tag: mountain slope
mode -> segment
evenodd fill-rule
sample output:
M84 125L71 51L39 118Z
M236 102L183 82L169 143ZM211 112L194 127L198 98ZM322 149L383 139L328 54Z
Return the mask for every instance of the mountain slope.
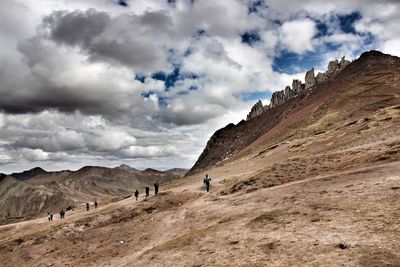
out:
M229 159L237 158L260 146L267 146L285 140L308 136L337 127L341 123L362 119L382 108L398 104L399 83L398 74L400 67L400 59L374 51L363 53L358 60L357 59L332 78L323 83L302 92L295 98L290 99L280 106L267 110L260 115L248 121L242 121L236 125L230 124L224 128L219 130L212 136L203 152L188 174L192 174L221 163Z
M47 266L51 265L92 266L277 266L397 266L400 261L399 213L400 181L400 66L398 58L369 51L333 77L274 108L269 109L251 119L218 132L190 174L161 187L161 194L147 198L127 198L87 212L82 207L67 215L66 219L47 222L45 218L0 227L0 254L5 266ZM204 192L203 179L206 172L212 177L211 193Z

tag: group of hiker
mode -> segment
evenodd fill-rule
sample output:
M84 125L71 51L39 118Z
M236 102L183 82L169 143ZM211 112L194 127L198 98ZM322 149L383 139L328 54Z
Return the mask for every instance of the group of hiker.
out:
M154 184L154 187L155 195L157 195L159 190L159 182L156 180ZM145 188L145 198L148 198L150 195L150 188L151 187L147 186ZM138 200L139 195L139 191L137 188L134 194L136 201Z
M207 192L211 191L210 190L211 182L211 178L207 173L203 181L204 184ZM69 205L66 209L62 209L60 212L60 219L64 219L66 211L73 210L75 206ZM157 195L159 191L159 183L156 179L154 186L155 195ZM145 190L145 198L148 198L150 195L150 187L146 185ZM136 201L138 200L139 196L139 191L137 188L134 194ZM48 212L48 221L52 221L53 219L53 214L50 212ZM86 211L90 211L90 206L89 202L85 202ZM94 200L94 207L97 208L98 204L97 200Z
M84 205L86 206L86 211L89 211L90 209L90 205L88 202ZM94 200L93 204L94 202L94 207L97 208L98 207L98 203L97 200Z

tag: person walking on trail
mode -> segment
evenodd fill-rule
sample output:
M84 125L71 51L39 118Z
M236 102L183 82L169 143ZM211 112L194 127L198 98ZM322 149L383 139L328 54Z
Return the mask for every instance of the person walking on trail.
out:
M65 212L63 208L60 212L60 219L64 219L65 215Z
M52 213L48 212L48 221L51 221L51 214Z
M159 183L157 179L156 182L154 184L155 191L155 195L159 194L158 193L159 187Z
M145 188L145 194L146 192L145 198L148 198L149 196L150 188L151 187L147 186Z
M210 187L211 183L211 179L208 175L207 173L205 179L204 177L204 182L207 192L209 192Z
M137 188L134 194L136 199L137 202L139 196L139 192Z
M89 211L89 203L86 203L86 211Z
M98 203L96 199L94 202L95 209L96 208L98 207Z
M54 220L53 219L53 215L50 211L50 221Z

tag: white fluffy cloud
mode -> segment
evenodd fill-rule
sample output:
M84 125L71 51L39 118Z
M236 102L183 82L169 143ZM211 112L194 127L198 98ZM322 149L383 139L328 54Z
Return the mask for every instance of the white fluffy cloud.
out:
M309 19L303 19L299 20L295 20L284 22L282 26L280 35L282 44L291 52L294 52L300 54L313 49L312 40L316 32L315 22Z

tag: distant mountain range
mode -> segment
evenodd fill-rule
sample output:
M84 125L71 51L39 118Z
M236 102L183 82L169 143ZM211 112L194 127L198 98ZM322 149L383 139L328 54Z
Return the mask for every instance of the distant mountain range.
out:
M76 171L71 171L67 170L54 172L48 172L38 167L19 173L14 173L10 175L0 174L0 224L12 222L43 215L49 211L56 212L70 205L74 205L96 199L103 202L110 202L132 194L137 189L143 191L143 187L152 186L156 179L162 184L176 179L180 179L186 174L187 170L183 169L173 169L165 171L161 171L149 168L142 171L138 170L127 165L123 164L118 167L111 168L92 166L86 166Z

